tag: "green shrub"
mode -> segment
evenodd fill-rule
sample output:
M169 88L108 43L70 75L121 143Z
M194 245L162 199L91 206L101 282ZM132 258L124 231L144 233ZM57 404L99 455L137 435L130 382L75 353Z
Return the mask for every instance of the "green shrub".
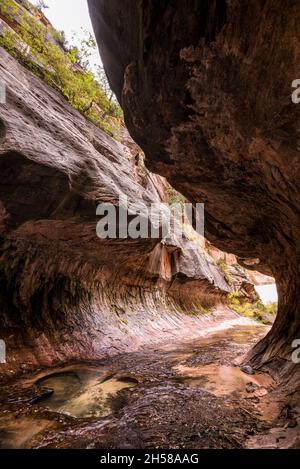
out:
M13 56L16 57L15 42L14 34L10 31L8 29L4 31L3 35L0 35L0 46L2 47Z
M234 292L232 292L227 296L228 300L231 304L240 305L240 299L239 301L240 295L238 292L232 291Z
M167 188L166 189L166 193L168 197L168 201L170 205L179 205L183 206L185 202L185 200L184 196L177 191L172 186L168 184Z
M100 128L114 136L114 130L122 117L121 108L107 96L91 72L87 68L85 60L88 56L88 47L93 46L92 39L84 41L84 48L82 52L77 48L70 48L67 52L58 45L51 41L51 37L65 44L64 32L58 32L39 23L35 17L28 14L26 10L17 5L13 0L2 0L0 7L1 16L10 24L14 23L17 35L7 29L0 39L0 45L20 61L29 69L43 79L49 85L61 93L69 103L73 107ZM23 53L19 46L21 41L30 47L30 55ZM97 109L101 108L102 116ZM111 119L114 125L110 123Z
M226 281L229 283L231 282L231 276L229 270L229 268L225 261L222 259L220 259L217 263L218 266L222 272Z
M239 314L246 317L252 318L264 324L270 324L270 318L268 318L268 315L275 315L277 312L277 304L275 303L264 305L260 299L253 302L250 302L246 300L243 300L237 292L231 292L228 296L228 303L229 307Z

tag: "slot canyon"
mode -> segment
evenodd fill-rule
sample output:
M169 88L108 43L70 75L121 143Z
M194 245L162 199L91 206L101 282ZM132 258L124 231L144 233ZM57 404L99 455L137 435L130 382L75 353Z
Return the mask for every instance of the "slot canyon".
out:
M0 365L0 448L131 449L170 448L180 449L263 448L300 448L300 351L300 288L299 284L300 244L300 105L292 102L292 81L300 77L300 3L296 0L197 0L152 2L148 0L88 0L89 11L100 55L111 88L124 114L124 120L110 132L98 126L70 103L70 95L60 93L50 80L43 79L43 65L29 57L25 63L0 42L0 83L5 88L5 100L0 106L0 339L7 355ZM158 237L109 237L101 239L97 233L99 203L117 207L122 196L129 202L129 221L142 212L145 225L152 226L150 207L162 203L170 215L172 202L204 204L204 237L195 231L192 221L185 221L183 237L178 235L175 222L167 236L162 236L162 220ZM258 297L257 286L277 283L278 307L276 317ZM0 40L2 23L17 30L0 9ZM83 72L76 62L75 75ZM48 21L40 12L38 21Z

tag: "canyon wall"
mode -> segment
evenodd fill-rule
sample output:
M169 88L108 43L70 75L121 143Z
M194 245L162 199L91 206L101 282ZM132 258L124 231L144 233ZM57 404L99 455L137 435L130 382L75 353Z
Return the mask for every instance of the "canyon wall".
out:
M253 265L256 270L275 277L279 295L279 312L271 333L252 351L251 360L257 366L271 362L278 368L291 363L292 341L300 337L299 272L300 219L299 214L300 184L299 132L300 122L300 106L291 101L292 81L300 77L300 5L298 1L282 0L221 1L199 0L166 2L102 0L89 0L91 15L103 62L113 89L116 93L124 110L127 125L132 136L145 152L147 166L150 170L165 176L172 185L193 202L204 202L206 210L206 237L223 251L236 254L247 267Z
M169 239L99 239L96 235L96 226L100 218L96 213L96 207L101 202L117 204L120 196L126 196L137 214L142 202L147 208L151 203L163 200L165 181L155 174L146 174L142 184L134 162L139 150L123 128L118 142L93 125L68 105L64 98L24 68L0 48L0 78L6 85L6 103L0 106L0 334L7 344L7 366L1 366L1 370L55 363L72 359L97 359L105 355L134 349L143 344L178 337L192 337L225 320L232 321L238 316L223 306L219 312L214 307L225 300L230 288L212 258L202 249L188 249L189 238L178 239L173 232Z

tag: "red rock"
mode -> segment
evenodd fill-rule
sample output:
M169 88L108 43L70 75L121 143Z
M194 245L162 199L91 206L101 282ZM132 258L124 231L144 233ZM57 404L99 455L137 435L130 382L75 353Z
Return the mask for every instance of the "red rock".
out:
M96 235L96 205L101 201L116 203L120 194L126 194L131 202L149 204L163 199L166 182L160 176L149 174L142 185L131 158L139 149L125 132L122 139L126 146L116 141L87 121L58 94L29 72L0 48L0 77L7 85L7 103L0 106L0 226L1 230L0 261L0 337L7 342L7 370L15 369L24 362L30 370L38 364L48 365L73 359L83 360L135 349L145 343L153 343L169 337L199 335L199 331L224 319L233 319L238 316L226 309L212 315L203 313L202 305L213 306L225 299L229 289L222 273L202 250L190 251L185 249L187 240L177 240L173 233L170 240L162 243L160 239L121 239L100 240ZM186 311L199 312L199 317L186 315Z
M300 39L300 4L296 1L286 2L282 0L254 0L250 2L193 0L188 2L147 2L89 0L91 15L101 54L110 82L124 108L126 123L132 136L145 152L147 167L167 178L170 183L192 202L205 202L206 212L206 237L222 251L235 254L244 265L249 266L248 258L255 259L255 270L275 277L279 295L279 309L277 318L271 332L252 352L252 365L274 362L274 370L278 370L278 362L291 367L291 342L300 337L299 274L300 221L299 214L300 184L299 132L300 122L300 106L292 103L292 81L299 77Z

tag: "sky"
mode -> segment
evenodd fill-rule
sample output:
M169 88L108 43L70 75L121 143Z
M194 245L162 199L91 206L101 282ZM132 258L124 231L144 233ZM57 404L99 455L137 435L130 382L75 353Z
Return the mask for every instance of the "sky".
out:
M278 301L277 289L275 284L271 284L269 285L265 285L255 286L255 289L259 295L261 299L264 304L276 302Z
M50 8L43 10L45 15L57 30L62 30L65 32L67 40L70 42L75 31L80 38L84 37L84 35L81 28L92 33L93 35L93 30L88 10L87 0L45 0L46 5ZM101 61L98 50L91 59L91 65L94 69L94 65L100 65ZM31 0L34 5L38 2L35 0ZM72 45L76 45L76 41L72 41Z

